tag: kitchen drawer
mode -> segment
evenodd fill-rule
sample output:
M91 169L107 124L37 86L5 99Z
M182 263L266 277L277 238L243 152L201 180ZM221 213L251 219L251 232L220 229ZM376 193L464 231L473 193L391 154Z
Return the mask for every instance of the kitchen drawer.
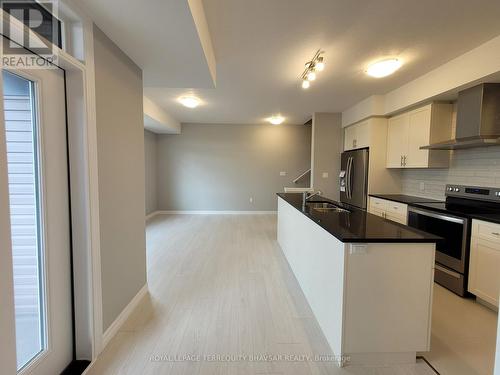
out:
M494 241L500 241L500 225L492 223L479 220L473 220L472 229L472 237L474 237Z
M386 209L388 213L404 217L406 218L408 209L407 205L402 203L390 201L388 201L387 204Z
M387 204L391 202L388 201L383 199L372 197L370 197L370 208L373 208L379 210L385 211L386 209Z

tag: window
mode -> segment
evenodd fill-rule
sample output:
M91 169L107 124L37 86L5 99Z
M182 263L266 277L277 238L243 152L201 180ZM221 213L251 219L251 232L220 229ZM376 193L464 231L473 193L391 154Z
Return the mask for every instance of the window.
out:
M13 261L17 359L18 369L22 368L46 348L45 331L43 249L43 240L41 228L38 159L38 139L36 123L35 83L8 72L3 70L4 109L7 145L8 176L11 223Z

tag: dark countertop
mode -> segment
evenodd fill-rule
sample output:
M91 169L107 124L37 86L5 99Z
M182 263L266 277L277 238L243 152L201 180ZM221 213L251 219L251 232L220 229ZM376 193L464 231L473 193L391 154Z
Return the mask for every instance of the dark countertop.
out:
M341 207L349 210L349 213L337 212L320 212L308 207L303 212L302 207L302 193L277 193L277 195L293 206L293 207L341 241L347 243L434 243L440 240L441 238L377 216L360 209L321 197L315 197L308 202L329 202Z
M399 194L370 194L371 198L372 197L388 200L397 202L410 205L412 204L419 203L427 203L425 202L434 203L441 202L441 201L433 199L419 197Z
M429 209L424 203L443 203L442 208L441 205L432 205L433 210L444 213L448 213L489 222L500 224L500 212L487 212L479 213L474 210L470 212L462 210L454 212L452 207L445 208L444 202L438 200L427 198L396 194L370 194L371 197L383 199L397 202L420 208Z

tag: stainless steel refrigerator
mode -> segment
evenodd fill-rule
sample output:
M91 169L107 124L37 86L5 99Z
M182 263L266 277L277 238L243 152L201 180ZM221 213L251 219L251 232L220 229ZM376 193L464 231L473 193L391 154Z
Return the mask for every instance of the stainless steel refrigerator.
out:
M369 157L369 152L368 148L359 149L343 152L341 156L341 171L339 176L340 184L340 198L341 202L355 206L363 209L367 208L368 173Z

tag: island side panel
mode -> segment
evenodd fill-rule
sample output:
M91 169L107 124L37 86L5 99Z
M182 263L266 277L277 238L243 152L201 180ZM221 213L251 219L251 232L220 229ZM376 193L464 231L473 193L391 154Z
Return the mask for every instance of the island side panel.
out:
M327 340L334 355L340 356L342 352L342 336L344 273L344 244L289 204L281 198L278 198L278 241L285 256Z
M351 244L346 244L346 280L344 349L347 356L359 353L413 353L419 351L428 351L430 347L430 338L434 269L435 243L390 243L388 244L367 244L365 249L359 248L351 250Z

